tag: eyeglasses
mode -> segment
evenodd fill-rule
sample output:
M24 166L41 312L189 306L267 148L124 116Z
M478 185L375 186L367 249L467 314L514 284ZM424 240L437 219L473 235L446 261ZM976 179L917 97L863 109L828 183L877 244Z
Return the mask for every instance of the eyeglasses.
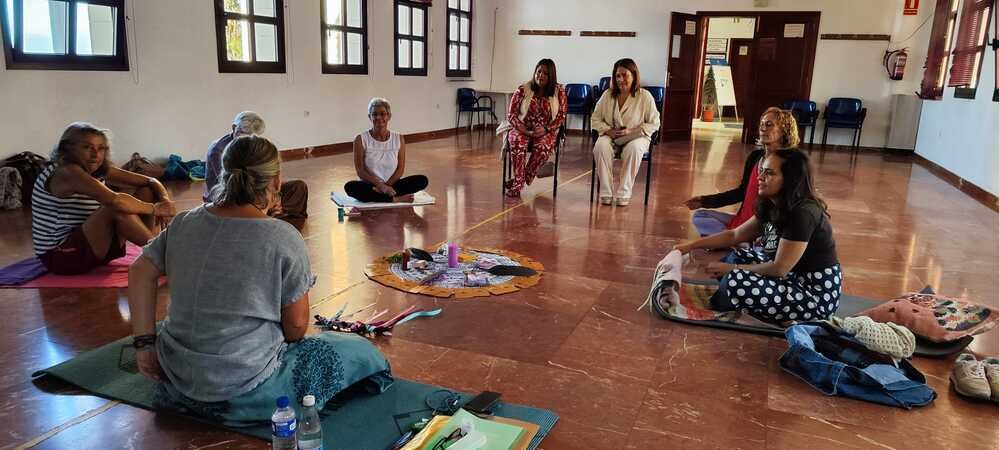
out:
M467 433L460 426L450 433L447 437L443 438L435 444L432 450L444 450L459 440L467 435Z

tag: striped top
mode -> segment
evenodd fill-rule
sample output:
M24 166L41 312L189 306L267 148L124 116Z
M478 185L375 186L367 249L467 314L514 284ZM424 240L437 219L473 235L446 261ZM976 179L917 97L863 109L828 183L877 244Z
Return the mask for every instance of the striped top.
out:
M33 188L32 199L32 236L35 254L40 255L58 246L65 241L72 231L83 224L102 205L97 201L84 195L74 194L67 197L58 197L50 193L47 188L48 182L58 166L52 164L38 176Z

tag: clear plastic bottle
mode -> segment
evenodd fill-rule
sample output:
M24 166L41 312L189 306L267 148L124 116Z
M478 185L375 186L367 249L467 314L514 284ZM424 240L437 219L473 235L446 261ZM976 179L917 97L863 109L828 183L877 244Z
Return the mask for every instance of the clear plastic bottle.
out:
M289 400L287 396L280 396L276 402L277 408L272 415L272 450L293 450L297 449L296 432L297 424L295 411L289 405Z
M301 427L298 431L298 450L322 450L323 446L322 424L315 406L315 397L312 395L305 395L302 400L303 407Z

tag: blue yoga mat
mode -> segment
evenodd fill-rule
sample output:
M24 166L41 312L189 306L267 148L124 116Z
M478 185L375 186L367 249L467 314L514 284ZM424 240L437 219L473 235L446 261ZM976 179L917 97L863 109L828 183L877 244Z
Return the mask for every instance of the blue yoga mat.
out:
M388 448L415 422L431 416L433 411L428 404L437 406L433 399L449 392L459 395L461 405L470 399L472 395L447 390L442 387L405 380L397 379L389 389L379 395L349 390L332 399L320 414L323 423L324 449L365 449L382 450ZM52 376L104 397L147 409L153 409L154 383L138 374L130 339L125 338L79 355L72 359L57 365L34 373L33 377ZM559 417L549 410L501 402L494 411L494 415L538 424L540 430L528 447L533 450L550 431ZM233 428L200 417L188 416L195 420L264 439L270 439L270 425L266 423L258 426Z

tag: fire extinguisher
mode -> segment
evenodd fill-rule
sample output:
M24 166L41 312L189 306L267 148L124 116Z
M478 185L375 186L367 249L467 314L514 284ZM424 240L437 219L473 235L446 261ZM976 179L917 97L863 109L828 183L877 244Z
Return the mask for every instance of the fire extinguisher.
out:
M886 50L883 62L886 70L891 80L902 80L903 78L908 55L907 54L906 48L897 50L887 51Z

